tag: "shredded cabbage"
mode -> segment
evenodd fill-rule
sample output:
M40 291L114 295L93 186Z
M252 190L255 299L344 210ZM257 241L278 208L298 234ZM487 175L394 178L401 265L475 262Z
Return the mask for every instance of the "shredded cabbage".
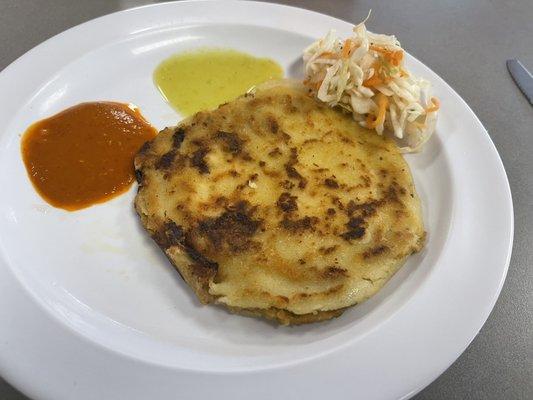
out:
M408 72L403 63L404 52L398 40L392 35L375 34L366 30L365 20L353 28L353 35L343 41L337 37L334 30L304 49L303 56L305 75L304 84L308 86L317 98L331 106L339 106L352 113L353 117L361 126L376 130L379 135L390 131L398 140L401 150L405 152L415 152L419 150L435 130L439 104L438 100L431 96L431 86L428 81L414 76Z

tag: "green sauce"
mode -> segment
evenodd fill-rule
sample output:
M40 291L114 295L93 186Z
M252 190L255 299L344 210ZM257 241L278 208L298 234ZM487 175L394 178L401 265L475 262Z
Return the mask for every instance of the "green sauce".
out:
M270 79L278 79L283 77L283 71L280 65L272 60L264 58L257 58L250 55L233 50L215 49L202 49L172 56L159 64L154 73L154 82L165 99L179 112L185 116L190 115L198 111L212 109L243 94L251 87Z

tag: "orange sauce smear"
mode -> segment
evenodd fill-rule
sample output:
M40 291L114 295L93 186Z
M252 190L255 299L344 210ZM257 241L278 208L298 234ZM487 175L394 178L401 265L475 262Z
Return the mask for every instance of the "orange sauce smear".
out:
M112 102L88 102L71 107L51 117L37 122L30 126L22 137L21 148L23 160L32 184L43 199L53 206L72 211L82 209L98 203L104 202L126 191L134 180L133 158L143 144L156 136L157 132L143 117L137 109L130 105Z

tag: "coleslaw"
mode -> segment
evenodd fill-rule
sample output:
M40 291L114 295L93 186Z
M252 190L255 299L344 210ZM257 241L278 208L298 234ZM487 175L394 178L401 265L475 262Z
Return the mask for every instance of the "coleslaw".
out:
M412 75L404 65L404 51L395 36L368 32L365 25L366 19L354 27L352 36L344 40L338 38L334 30L305 49L303 55L305 74L304 83L319 100L333 107L338 106L352 113L354 119L363 127L373 129L380 135L390 131L397 139L401 150L405 152L418 152L434 131L440 106L438 99L431 96L431 84L426 80Z

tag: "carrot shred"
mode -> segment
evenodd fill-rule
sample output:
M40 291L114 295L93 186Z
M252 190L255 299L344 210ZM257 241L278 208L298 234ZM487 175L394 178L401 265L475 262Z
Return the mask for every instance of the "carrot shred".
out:
M363 86L367 87L371 87L379 85L384 83L384 81L378 72L380 67L380 63L376 60L372 66L374 70L374 74L369 78L364 81L363 82Z
M373 50L380 53L385 53L387 50L382 47L372 44L369 47L370 50Z
M403 60L403 51L401 50L397 50L399 51L395 51L391 52L389 57L390 61L394 66L398 66L400 65L402 60Z
M371 87L379 85L383 83L383 81L380 76L376 73L374 73L374 75L370 78L366 80L363 82L363 86L367 87Z
M374 45L370 45L369 48L370 49L382 54L385 59L393 65L398 67L403 59L403 51L401 50L388 50L380 46Z
M385 118L386 114L386 110L389 102L386 96L380 92L376 95L377 99L376 99L378 106L378 112L376 117L371 114L368 115L366 120L367 128L374 129L378 126L384 123Z
M344 59L349 57L352 51L352 40L348 38L349 39L346 39L343 45L341 56L341 58L343 58Z
M338 59L338 55L336 53L330 52L325 52L321 54L319 58L334 59Z
M440 104L439 100L435 97L433 97L432 96L431 101L433 105L433 106L430 107L426 109L426 113L438 111L440 108Z

